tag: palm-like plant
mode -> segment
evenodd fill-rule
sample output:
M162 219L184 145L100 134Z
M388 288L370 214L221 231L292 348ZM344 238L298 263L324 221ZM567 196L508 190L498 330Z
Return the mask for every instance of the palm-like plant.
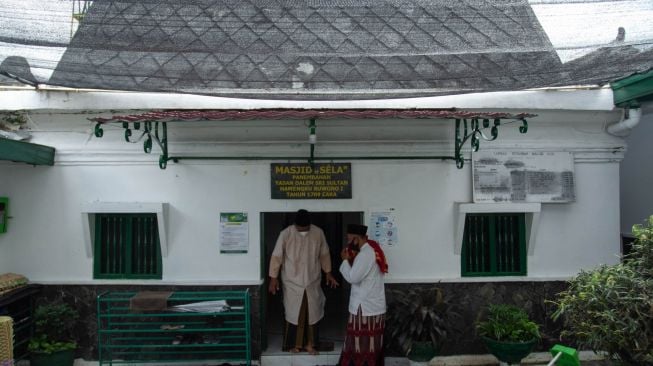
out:
M437 288L423 289L412 288L407 290L392 290L392 301L389 305L386 322L386 337L388 345L396 344L407 356L413 351L416 343L429 343L435 351L439 351L447 337L453 318L457 315L443 295L441 289Z

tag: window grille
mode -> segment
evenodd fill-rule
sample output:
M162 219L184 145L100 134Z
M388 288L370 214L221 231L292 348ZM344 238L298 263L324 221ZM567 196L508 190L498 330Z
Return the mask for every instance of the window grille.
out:
M462 253L462 276L501 276L526 275L525 217L523 213L498 213L494 214L466 214Z
M95 223L94 278L111 279L162 279L162 263L156 214L150 213L140 213L138 214L96 214Z

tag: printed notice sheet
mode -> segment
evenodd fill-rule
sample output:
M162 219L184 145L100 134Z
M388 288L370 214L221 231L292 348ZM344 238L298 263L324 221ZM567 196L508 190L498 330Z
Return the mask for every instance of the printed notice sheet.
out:
M370 224L368 228L368 237L382 245L389 246L396 246L398 243L398 229L395 217L395 208L387 208L389 209L376 210L370 211Z
M243 212L231 212L229 213L220 213L220 253L247 253L249 241L248 234L249 230L247 213Z
M573 202L575 198L574 171L573 155L568 152L507 151L481 151L473 153L472 159L473 169L473 196L474 202L526 202L559 203Z

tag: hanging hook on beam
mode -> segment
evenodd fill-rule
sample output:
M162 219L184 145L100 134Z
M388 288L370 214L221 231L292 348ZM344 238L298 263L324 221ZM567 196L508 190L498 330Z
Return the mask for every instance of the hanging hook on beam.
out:
M312 167L314 166L314 162L315 158L314 155L315 145L317 141L316 134L316 121L315 117L310 119L309 128L309 136L310 152L310 156L308 160L309 165Z
M143 145L144 152L148 154L152 152L153 142L157 144L161 150L161 154L159 158L159 166L161 169L165 169L167 165L167 161L170 160L168 156L167 126L167 122L154 122L154 128L153 125L153 121L144 121L143 131L137 140L132 140L132 130L130 129L129 122L122 122L122 126L125 130L124 135L125 141L131 143L136 143L145 138ZM102 123L97 123L94 128L94 135L98 138L102 138L104 134ZM134 122L133 128L136 130L140 130L140 122ZM162 132L160 136L159 129L161 125Z
M479 150L480 143L480 139L488 141L494 141L498 136L498 130L501 125L501 119L496 117L490 130L490 137L486 136L483 130L490 127L490 119L483 119L481 124L477 118L475 118L470 120L470 130L468 130L468 124L467 119L462 119L462 135L461 132L461 119L455 119L454 158L457 168L460 169L464 166L464 158L462 152L462 148L467 141L470 140L470 146L472 151L475 152ZM523 134L527 133L528 129L528 122L523 118L519 120L523 123L519 128L519 132Z

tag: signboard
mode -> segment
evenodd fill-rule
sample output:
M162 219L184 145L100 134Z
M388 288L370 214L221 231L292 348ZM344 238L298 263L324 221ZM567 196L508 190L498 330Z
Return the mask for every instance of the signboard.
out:
M249 241L248 234L249 230L248 225L248 216L246 212L231 212L227 213L220 213L220 253L247 253Z
M352 198L351 179L351 163L316 163L312 166L306 163L271 163L271 195L272 199L335 199Z
M379 244L391 247L398 245L398 229L395 216L395 208L387 208L389 209L373 210L370 214L370 225L368 229L368 236L373 240L378 242Z
M570 152L506 151L481 151L473 153L472 157L473 171L473 194L474 202L525 202L562 203L575 201L574 167L573 156Z

